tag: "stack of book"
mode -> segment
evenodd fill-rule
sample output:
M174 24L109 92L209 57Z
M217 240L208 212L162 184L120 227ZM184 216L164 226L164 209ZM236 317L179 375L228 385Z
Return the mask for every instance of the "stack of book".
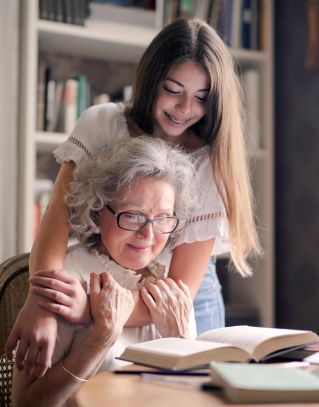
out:
M76 25L84 25L85 21L89 14L89 0L39 0L39 18L41 19Z

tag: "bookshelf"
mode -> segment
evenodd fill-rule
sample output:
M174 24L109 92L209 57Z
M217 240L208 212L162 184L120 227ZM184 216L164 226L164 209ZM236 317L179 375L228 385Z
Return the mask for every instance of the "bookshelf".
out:
M67 57L92 59L105 66L113 61L134 65L139 59L146 47L159 30L159 13L163 12L163 0L157 0L158 9L154 16L155 25L151 26L136 25L121 21L113 21L98 25L77 26L56 22L40 20L38 14L38 0L26 0L21 3L21 63L20 82L19 159L19 202L18 225L18 252L30 251L34 237L35 199L38 178L44 178L46 171L53 180L59 168L52 158L52 152L68 135L60 133L37 131L37 83L39 55L43 52L49 55L57 53ZM272 1L260 0L262 4L263 51L236 48L231 50L240 73L250 69L258 72L258 80L259 116L256 120L260 142L258 146L250 150L249 154L251 162L253 185L256 196L257 215L262 244L265 255L254 263L255 272L253 277L244 279L234 273L227 274L227 297L232 304L239 304L258 309L261 324L271 326L274 320L274 266L273 163L273 131L272 40Z

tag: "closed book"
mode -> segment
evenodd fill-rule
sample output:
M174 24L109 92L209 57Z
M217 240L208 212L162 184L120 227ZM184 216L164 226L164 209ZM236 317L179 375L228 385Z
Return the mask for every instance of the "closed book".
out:
M226 400L233 403L257 403L284 402L288 403L293 402L314 402L319 401L319 377L309 372L296 367L285 367L273 364L248 364L232 363L212 362L211 367L211 380L213 385L221 387Z
M245 326L235 326L210 330L201 334L195 340L179 338L165 338L129 345L120 356L119 359L160 368L176 370L193 368L207 364L213 361L230 361L237 362L264 361L291 348L318 341L319 337L313 332L309 331Z

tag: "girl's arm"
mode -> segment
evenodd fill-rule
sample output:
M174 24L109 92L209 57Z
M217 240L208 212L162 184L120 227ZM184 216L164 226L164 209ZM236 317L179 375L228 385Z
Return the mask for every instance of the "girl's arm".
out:
M72 395L82 382L76 378L86 379L94 375L104 359L108 351L121 334L124 324L131 312L134 305L131 292L118 285L108 273L102 273L101 275L91 274L90 285L90 306L94 323L93 329L87 338L82 341L63 361L55 364L42 378L28 377L24 371L15 371L14 376L12 393L13 407L28 406L40 406L51 407L62 406Z
M69 233L69 225L68 221L69 215L67 207L65 203L65 195L69 188L69 185L73 178L73 171L76 165L72 162L66 162L61 167L52 192L48 207L41 223L39 231L32 248L30 256L30 274L33 275L36 271L48 269L62 269L68 243Z
M25 368L29 374L43 375L50 365L56 337L57 327L56 317L52 314L38 307L36 296L29 291L28 297L17 318L6 344L6 356L12 360L13 352L19 340L20 344L16 354L16 364L19 369ZM64 197L73 175L74 163L64 163L57 178L48 206L30 255L30 273L32 277L38 270L49 269L62 269L64 258L66 252L69 233L68 220L68 212L64 201ZM24 360L27 353L27 358L24 363ZM27 325L24 321L28 321Z
M44 308L65 318L73 323L87 323L89 316L86 311L86 306L87 298L79 281L74 277L63 271L43 271L38 273L35 277L31 278L32 288L33 292L40 296L39 305ZM169 280L176 283L183 278L191 288L189 296L194 297L201 281L207 266L205 259L209 260L212 248L212 241L205 242L196 242L192 244L184 244L176 248L174 252L172 264L176 270L170 270L170 276ZM154 322L154 313L150 312L149 303L145 303L145 297L140 290L132 290L133 298L135 294L135 308L126 326L142 326ZM178 263L177 258L183 261Z
M213 249L215 240L213 239L208 240L182 244L178 246L174 249L169 271L169 278L173 279L176 282L181 280L189 287L192 298L194 298L204 275ZM148 310L141 297L139 290L133 290L133 295L135 302L135 307L128 321L127 321L126 326L140 326L152 323L152 320Z

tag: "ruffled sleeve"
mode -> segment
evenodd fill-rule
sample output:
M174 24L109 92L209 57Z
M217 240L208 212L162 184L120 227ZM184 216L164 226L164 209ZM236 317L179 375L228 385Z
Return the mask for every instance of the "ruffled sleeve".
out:
M62 163L65 161L73 161L77 164L83 159L90 157L102 147L110 143L110 145L119 140L129 136L126 121L124 114L124 105L120 104L108 103L92 106L83 112L67 140L58 147L53 153L58 163Z
M215 244L213 254L218 255L229 251L228 225L227 214L223 202L219 193L213 177L208 147L203 147L194 157L194 163L196 170L196 180L199 192L199 203L188 220L186 225L171 243L171 249L183 243L191 243L197 241L204 241L215 237Z

